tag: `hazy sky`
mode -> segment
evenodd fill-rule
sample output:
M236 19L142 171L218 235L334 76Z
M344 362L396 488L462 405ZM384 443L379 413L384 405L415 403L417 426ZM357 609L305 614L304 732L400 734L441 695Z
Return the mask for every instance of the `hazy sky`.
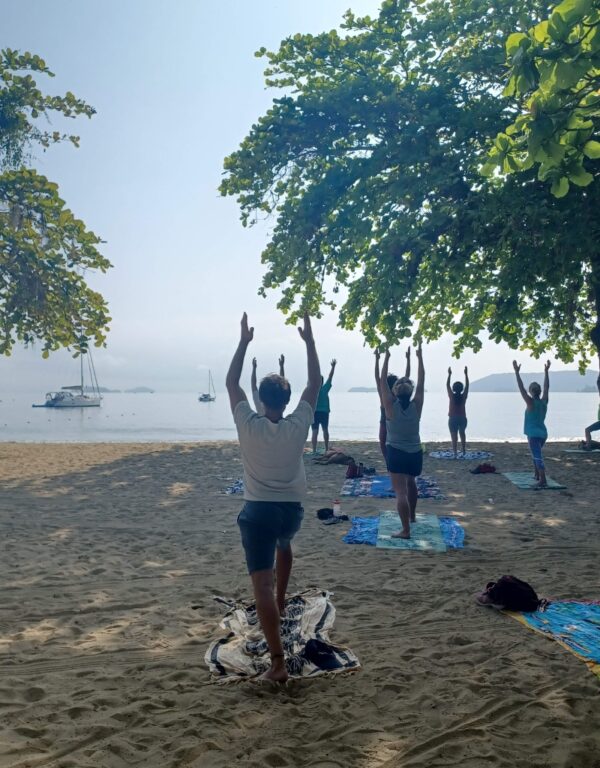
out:
M278 353L286 352L290 378L304 377L303 346L275 308L276 294L264 300L256 296L262 273L260 256L269 228L246 230L240 225L235 201L218 196L223 158L236 148L253 122L267 109L275 93L265 90L262 73L264 61L252 55L261 45L273 50L285 36L299 32L319 32L337 26L348 6L358 13L376 13L379 3L374 0L218 0L125 0L3 0L1 46L40 54L57 77L39 81L49 93L72 91L96 108L97 116L68 124L81 138L81 148L55 147L40 156L36 167L60 185L61 194L76 215L105 240L104 252L115 266L108 275L92 279L93 284L108 298L113 319L107 349L94 353L101 383L119 389L144 383L157 389L200 390L205 388L207 367L211 367L219 391L238 335L239 316L245 308L256 330L251 352L258 357L259 373L275 369ZM45 362L37 350L17 351L10 359L0 359L0 388L43 392L71 382L75 366L67 353L58 353ZM372 354L363 347L361 335L338 330L335 315L314 324L323 368L333 356L338 358L337 386L371 384ZM468 363L473 378L509 368L513 352L491 344L479 355L466 355L459 362L450 358L450 340L445 340L424 350L429 390L441 388L449 363L459 372ZM519 354L524 370L541 370L541 364Z

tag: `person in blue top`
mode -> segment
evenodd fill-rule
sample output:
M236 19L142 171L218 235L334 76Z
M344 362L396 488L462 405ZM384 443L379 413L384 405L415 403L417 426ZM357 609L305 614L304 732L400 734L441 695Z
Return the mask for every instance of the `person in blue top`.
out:
M520 375L520 365L513 361L513 366L516 376L519 390L526 404L524 424L524 432L527 437L533 461L535 478L537 482L536 489L547 488L547 483L542 449L547 439L547 429L545 425L545 420L548 404L550 360L544 365L544 383L543 388L536 382L531 383L526 391Z
M313 453L316 453L318 437L319 427L322 426L325 454L329 449L329 432L328 428L330 411L329 392L332 386L332 382L337 362L334 358L331 362L331 367L329 375L326 381L322 383L318 397L314 414L314 420L312 426L312 445Z

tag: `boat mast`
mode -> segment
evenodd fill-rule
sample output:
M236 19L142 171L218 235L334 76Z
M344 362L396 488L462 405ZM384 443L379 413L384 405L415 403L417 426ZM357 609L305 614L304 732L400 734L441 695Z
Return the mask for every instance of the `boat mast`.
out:
M84 383L83 362L83 353L80 353L80 382L81 394L83 397L84 393Z

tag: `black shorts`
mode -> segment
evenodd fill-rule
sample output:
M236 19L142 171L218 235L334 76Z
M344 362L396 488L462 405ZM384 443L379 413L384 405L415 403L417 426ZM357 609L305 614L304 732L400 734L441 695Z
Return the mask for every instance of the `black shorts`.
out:
M328 429L329 417L329 412L321 411L315 411L314 416L314 421L312 425L312 429L317 430L320 424L324 429Z
M246 501L237 519L249 573L262 570L268 570L273 568L276 548L285 549L289 548L291 541L301 526L303 515L303 506L298 502L276 502Z
M412 453L406 452L395 448L386 444L386 462L388 471L397 474L405 474L415 477L420 475L422 471L423 461L423 450Z

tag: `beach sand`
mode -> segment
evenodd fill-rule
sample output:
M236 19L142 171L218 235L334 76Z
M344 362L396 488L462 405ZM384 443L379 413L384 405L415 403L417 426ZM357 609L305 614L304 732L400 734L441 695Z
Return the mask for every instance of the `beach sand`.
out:
M456 516L466 530L466 548L441 554L389 551L341 543L347 524L323 527L313 513L339 495L345 467L307 465L310 489L303 528L297 538L292 590L314 586L333 591L337 617L331 640L352 647L363 663L360 673L292 682L285 687L251 684L218 685L211 682L202 657L210 640L220 635L221 610L213 596L245 598L251 596L236 524L241 498L224 496L222 489L242 472L237 444L69 445L0 444L0 526L2 541L0 572L0 766L68 768L271 766L317 766L321 768L394 768L456 766L463 768L598 768L600 764L600 682L575 656L503 615L476 605L472 596L490 580L509 572L529 581L543 597L600 599L599 455L565 454L557 443L546 447L549 475L569 486L566 491L520 491L501 475L472 476L467 470L475 464L426 459L424 473L436 477L447 500L422 500L420 510ZM502 470L530 469L526 444L477 444L494 452L493 462ZM369 515L393 506L393 500L342 499L342 512ZM362 462L383 467L376 442L344 445Z

